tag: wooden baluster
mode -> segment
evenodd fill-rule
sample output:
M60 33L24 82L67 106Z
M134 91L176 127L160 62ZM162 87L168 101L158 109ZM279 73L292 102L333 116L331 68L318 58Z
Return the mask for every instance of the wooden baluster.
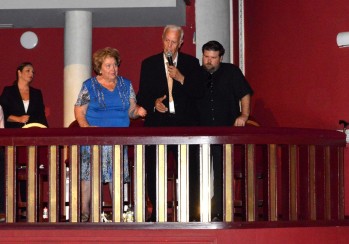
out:
M16 183L16 174L15 153L15 147L13 146L7 146L6 149L6 159L5 163L6 167L6 222L9 223L14 223L16 220L16 197L17 187L19 187Z
M208 144L201 144L200 147L200 201L200 214L201 222L209 222L211 219L211 189L210 185L211 181L210 158L210 145Z
M188 222L189 220L189 187L189 180L188 182L189 174L188 170L189 168L189 164L188 157L189 149L188 145L182 144L184 145L179 145L179 153L178 174L179 179L178 186L179 190L178 201L178 222Z
M224 145L224 160L223 158L224 164L224 181L223 185L224 193L223 201L224 217L224 221L226 222L230 222L234 221L234 195L235 191L233 179L234 175L234 149L233 151L234 145L229 144L225 144L227 145Z
M161 144L156 146L157 158L156 162L157 166L156 194L157 200L156 198L157 205L156 203L157 209L157 221L160 222L166 222L167 220L167 148L165 145Z
M101 163L100 161L101 157L100 146L98 145L92 145L91 148L92 148L91 163L92 168L91 171L91 213L90 218L91 216L91 222L95 223L100 222L101 206L101 166L100 168Z
M245 181L246 189L245 187L246 209L246 217L247 221L255 221L256 219L257 204L256 201L256 177L255 156L255 145L251 144L246 145L245 159L246 157L245 164L245 175L246 173Z
M69 162L70 162L69 168L69 172L70 176L69 177L70 181L69 186L70 187L69 192L69 200L70 204L69 211L69 217L70 222L75 223L79 221L79 215L80 217L79 211L80 193L79 195L80 183L80 170L79 172L80 166L80 161L79 159L80 149L81 148L76 145L71 145L70 148Z
M49 210L49 222L57 222L58 218L58 198L57 200L58 192L58 167L58 156L57 152L58 150L58 146L49 146L49 166L48 164L49 175L48 179L49 185L49 206L48 204Z
M297 146L295 145L290 145L289 148L289 199L289 203L290 207L289 212L289 220L297 220L298 218L298 205L297 182L298 170L297 172L298 166L298 155Z
M308 176L309 180L308 179L309 184L308 189L309 187L309 204L308 211L310 211L308 217L309 215L310 220L316 220L317 216L316 207L316 176L315 159L316 153L315 146L311 144L308 148L309 152L308 160L309 170Z
M144 213L145 207L145 172L144 151L144 145L135 145L135 153L134 174L135 198L135 222L144 222L145 220L145 211Z
M324 212L325 210L324 216L325 220L330 220L331 218L331 180L330 175L331 169L330 152L330 148L329 146L325 146L324 149L324 156L325 154L324 163L324 176L325 194L324 199L325 197L325 201Z
M338 163L338 169L337 173L338 177L338 196L337 200L338 208L338 219L343 220L344 218L344 208L345 204L344 199L344 149L343 147L339 147L338 150L338 160L337 165Z
M113 222L122 222L123 197L123 160L124 162L123 155L123 149L124 148L119 145L114 145L113 152L113 178L111 198L112 202L113 216L112 218Z
M37 147L35 146L28 146L27 149L28 158L27 171L28 175L27 180L27 193L28 191L27 198L27 222L32 223L36 222L37 218L37 176L36 178L37 172L36 158L37 151Z
M277 213L278 208L277 207L277 149L276 151L277 147L275 144L272 144L268 145L268 198L268 220L271 221L276 221L278 220Z

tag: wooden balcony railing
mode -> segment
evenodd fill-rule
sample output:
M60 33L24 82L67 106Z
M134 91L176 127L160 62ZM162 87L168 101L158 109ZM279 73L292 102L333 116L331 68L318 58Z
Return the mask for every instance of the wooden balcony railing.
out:
M69 222L80 222L80 187L79 164L80 156L79 145L92 145L91 184L91 222L101 222L102 200L100 173L100 145L113 145L113 165L112 222L122 222L122 218L124 199L122 153L126 144L132 156L133 174L132 200L134 204L134 222L146 222L145 156L146 145L156 145L158 171L157 184L158 205L157 203L158 222L167 222L167 145L178 145L178 160L177 211L176 222L189 222L188 170L189 158L189 145L200 145L200 188L201 222L210 222L210 144L222 144L224 149L224 222L230 222L316 220L344 220L343 150L346 144L344 133L326 130L312 129L251 127L215 128L200 128L108 128L6 129L0 130L0 146L5 147L6 183L6 223L14 223L20 221L18 214L18 187L19 165L21 160L20 150L24 151L27 196L26 203L27 223L42 222L43 192L48 192L47 202L49 222L53 223L65 221L64 215L69 215ZM65 186L67 161L69 165L69 213L65 213ZM47 164L42 170L40 166L44 160ZM47 189L41 184L47 178Z

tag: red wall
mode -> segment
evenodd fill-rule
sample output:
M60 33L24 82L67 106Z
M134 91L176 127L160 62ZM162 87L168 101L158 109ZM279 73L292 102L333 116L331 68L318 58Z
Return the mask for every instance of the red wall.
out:
M333 0L283 1L266 0L262 1L245 1L246 31L246 75L255 91L253 99L252 113L263 126L302 127L333 129L339 129L338 120L343 119L349 120L348 98L349 72L349 48L338 48L336 41L337 32L349 31L349 6L347 0Z
M349 48L338 48L336 44L336 34L340 32L349 30L349 6L345 0L335 0L330 2L323 0L295 1L277 1L267 0L262 1L245 1L246 31L246 75L255 92L252 102L252 113L263 126L304 127L331 129L339 129L338 119L349 119L346 84L349 84ZM36 75L33 85L42 89L47 108L48 118L51 127L61 127L63 123L63 95L64 37L63 29L0 29L0 65L2 69L0 81L0 90L6 85L10 85L15 78L15 69L20 62L28 60L34 63ZM161 50L161 39L162 27L155 28L98 28L93 30L93 50L107 46L113 46L120 50L122 58L121 74L131 79L137 92L140 66L142 59ZM187 24L185 28L185 42L182 50L195 55L195 46L191 43L192 35L195 29L194 5L187 7ZM19 40L22 33L28 30L34 30L40 39L37 47L31 50L27 50L21 47Z
M246 76L254 89L255 93L252 100L252 114L262 126L270 126L334 129L342 128L337 121L341 119L349 121L349 48L337 48L336 37L339 32L349 31L349 6L347 0L331 0L283 1L265 0L263 1L245 1L246 33ZM349 188L349 159L349 149L345 148L345 189ZM345 202L349 203L349 191L346 190ZM349 204L346 204L345 214L349 216Z
M64 48L64 29L0 29L0 65L1 69L0 84L0 92L2 92L4 86L12 84L16 77L16 69L19 64L24 61L29 61L33 63L35 70L35 77L32 86L41 89L43 93L47 116L50 127L54 128L63 126L63 92ZM93 52L100 48L111 46L120 50L122 62L119 74L132 80L136 93L138 90L139 77L141 61L145 58L153 54L161 52L162 45L161 38L163 27L140 28L97 28L93 29ZM190 54L195 55L195 46L192 42L193 34L195 30L195 21L194 2L192 5L187 7L187 25L183 26L185 33L182 51ZM38 35L39 41L37 48L29 50L23 48L20 44L20 36L26 31L33 31Z

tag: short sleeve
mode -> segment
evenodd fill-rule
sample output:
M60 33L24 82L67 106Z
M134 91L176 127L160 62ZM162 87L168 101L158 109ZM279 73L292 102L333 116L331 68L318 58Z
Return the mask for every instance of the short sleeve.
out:
M81 106L89 103L90 101L90 97L89 92L87 88L85 83L84 83L79 93L78 98L75 104L75 106Z
M136 96L131 82L130 85L130 99L134 99L136 102Z
M4 117L2 108L0 105L0 128L4 128Z

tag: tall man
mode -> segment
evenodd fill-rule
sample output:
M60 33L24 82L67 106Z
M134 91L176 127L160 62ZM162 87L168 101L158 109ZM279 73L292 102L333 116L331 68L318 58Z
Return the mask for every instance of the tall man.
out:
M194 98L200 95L200 81L192 75L194 70L200 69L199 59L178 51L183 43L183 31L181 27L173 25L169 25L164 28L162 37L163 51L160 53L147 58L142 62L141 69L139 89L137 96L137 103L149 112L145 118L144 125L150 127L188 126L197 125L196 121L197 117L195 113ZM148 146L145 153L146 161L147 184L148 194L153 206L151 221L156 221L156 161L155 146ZM175 154L173 158L177 159L177 146L168 146L166 150ZM189 163L190 171L195 165ZM196 205L190 204L191 208Z
M201 73L204 90L204 96L196 101L199 112L199 120L201 126L244 126L249 117L250 111L250 98L253 92L241 71L237 66L229 63L222 63L223 57L225 50L223 46L218 41L210 41L202 46L202 73ZM222 145L211 145L211 152L214 174L214 195L212 199L212 208L211 206L212 221L223 221L223 198L222 194L223 190L223 149Z

